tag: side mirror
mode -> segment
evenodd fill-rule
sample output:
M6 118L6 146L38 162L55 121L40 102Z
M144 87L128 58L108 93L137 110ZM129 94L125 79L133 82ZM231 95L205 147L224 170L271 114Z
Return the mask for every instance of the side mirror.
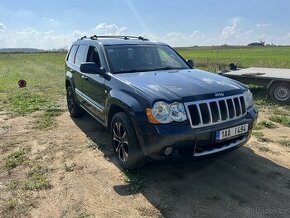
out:
M98 74L102 76L106 75L105 74L105 70L104 68L100 68L96 63L92 62L86 62L88 63L84 63L80 65L80 71L84 73L91 74Z
M187 63L192 69L194 66L193 60L186 60Z

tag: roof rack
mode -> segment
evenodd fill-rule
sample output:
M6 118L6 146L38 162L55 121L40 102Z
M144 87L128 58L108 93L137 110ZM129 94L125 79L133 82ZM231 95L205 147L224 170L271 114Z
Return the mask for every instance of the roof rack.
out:
M87 36L84 36L79 39L77 40L82 40L87 38Z
M136 39L144 41L149 41L148 39L141 36L131 36L115 35L106 35L102 36L94 35L89 37L85 36L82 37L78 40L88 39L88 38L92 40L97 40L103 38L115 38L127 40L132 39Z

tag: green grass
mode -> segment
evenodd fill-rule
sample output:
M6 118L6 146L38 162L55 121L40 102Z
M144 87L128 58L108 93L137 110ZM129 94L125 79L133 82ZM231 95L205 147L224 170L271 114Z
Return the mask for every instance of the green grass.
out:
M264 136L263 132L259 131L255 131L252 133L256 138L260 139L259 138L265 137Z
M267 93L268 92L265 88L253 85L250 85L249 88L250 88L252 93L253 93L254 101L255 105L259 108L257 109L270 109L273 113L274 114L282 115L286 115L290 116L290 105L278 105L272 101L268 98Z
M51 127L55 126L56 123L54 118L57 116L61 115L63 112L64 111L58 108L50 108L46 110L45 111L36 122L35 124L35 128L40 129L47 129Z
M5 169L9 171L10 170L14 169L15 168L24 162L25 158L25 151L23 150L18 150L12 153L6 158L5 163Z
M18 189L35 191L40 190L44 190L51 189L52 187L50 180L48 178L48 169L40 166L38 165L29 171L25 178L17 179L15 179L8 183L7 183L6 187L7 185L8 190L16 190Z
M3 110L9 111L17 115L23 115L49 108L57 104L61 96L64 96L64 62L65 54L61 53L43 53L39 54L0 54L0 111ZM21 78L27 81L27 86L24 88L18 88L18 82Z
M269 67L286 68L290 68L290 47L283 47L199 47L181 48L177 48L177 50L184 58L193 60L197 68L201 68L215 72L224 69L231 63L236 63L240 61L239 66L244 68L253 66L260 67Z
M254 130L260 130L266 128L270 129L277 128L277 125L272 122L267 120L264 120L256 124L256 127L255 125Z
M271 140L265 137L263 136L265 136L263 132L259 131L253 131L252 134L253 135L256 137L258 141L263 142L273 142Z
M274 122L279 123L287 127L290 127L290 116L281 115L283 116L277 115L272 115L269 119Z
M49 180L48 179L47 173L47 169L46 169L39 166L35 168L28 173L28 177L23 183L23 188L27 190L41 190L50 189L52 186Z

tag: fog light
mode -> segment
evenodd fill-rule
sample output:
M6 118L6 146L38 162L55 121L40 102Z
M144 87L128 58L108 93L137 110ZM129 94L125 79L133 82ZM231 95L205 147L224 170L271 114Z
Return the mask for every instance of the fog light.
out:
M164 155L168 156L169 155L172 153L173 149L172 147L167 147L164 152Z

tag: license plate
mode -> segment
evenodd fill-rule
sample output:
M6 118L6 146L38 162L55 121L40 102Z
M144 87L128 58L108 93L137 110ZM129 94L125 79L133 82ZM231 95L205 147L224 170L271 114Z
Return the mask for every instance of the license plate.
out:
M243 124L245 125L242 125L226 129L218 131L217 130L216 136L216 140L221 140L235 136L248 132L248 124Z

